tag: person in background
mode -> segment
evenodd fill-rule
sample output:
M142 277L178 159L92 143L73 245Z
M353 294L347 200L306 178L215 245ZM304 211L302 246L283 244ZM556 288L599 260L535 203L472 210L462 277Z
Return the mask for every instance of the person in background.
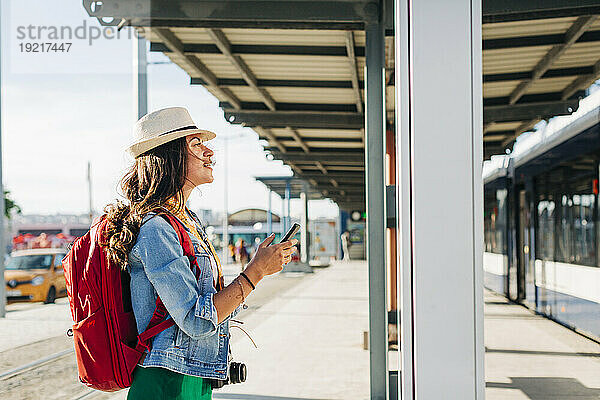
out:
M241 264L241 265L243 269L244 265L248 262L249 255L247 249L246 249L244 240L240 238L237 242L236 249L236 254L237 262Z
M232 241L230 241L228 245L229 255L233 263L236 263L235 247Z
M341 235L341 239L343 254L343 260L346 261L350 261L350 257L349 248L351 246L350 239L350 234L347 230Z
M52 243L48 240L47 235L46 233L41 233L34 241L32 247L33 248L47 248L51 247Z

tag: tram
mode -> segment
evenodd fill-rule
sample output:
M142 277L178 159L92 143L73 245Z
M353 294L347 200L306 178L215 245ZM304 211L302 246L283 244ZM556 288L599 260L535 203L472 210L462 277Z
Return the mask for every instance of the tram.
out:
M573 115L553 118L544 128L520 137L509 155L495 156L484 164L484 282L486 287L530 308L570 328L600 341L600 260L598 252L599 233L598 190L600 152L600 90L581 100L579 109Z

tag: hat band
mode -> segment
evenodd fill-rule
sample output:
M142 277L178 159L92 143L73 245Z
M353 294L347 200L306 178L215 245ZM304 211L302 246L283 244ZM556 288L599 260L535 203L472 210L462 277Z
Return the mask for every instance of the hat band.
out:
M194 125L191 125L187 126L179 128L166 132L160 134L159 136L161 136L172 133L184 130L193 129L199 129Z

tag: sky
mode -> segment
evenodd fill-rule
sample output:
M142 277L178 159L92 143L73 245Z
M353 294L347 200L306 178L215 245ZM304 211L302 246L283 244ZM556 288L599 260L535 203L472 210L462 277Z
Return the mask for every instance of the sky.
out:
M124 151L130 142L135 119L133 85L133 41L127 28L120 32L101 30L98 22L88 16L80 2L69 0L2 0L1 50L2 64L2 176L4 184L25 214L80 214L88 212L87 163L91 163L93 209L98 211L118 197L118 181L132 160ZM224 211L225 151L227 146L228 196L229 212L249 207L266 208L268 203L268 189L252 177L291 175L291 170L280 161L267 160L256 133L251 129L229 124L224 118L217 99L200 86L191 86L189 76L161 53L148 53L148 107L150 111L165 107L185 106L199 127L217 132L217 138L210 143L215 153L214 183L200 186L190 198L190 207ZM328 200L310 202L309 216L336 218L338 211L337 206ZM36 52L27 51L47 41L58 46L65 42L64 51ZM273 211L281 212L282 201L273 194ZM300 201L292 201L292 215L299 215L301 211Z

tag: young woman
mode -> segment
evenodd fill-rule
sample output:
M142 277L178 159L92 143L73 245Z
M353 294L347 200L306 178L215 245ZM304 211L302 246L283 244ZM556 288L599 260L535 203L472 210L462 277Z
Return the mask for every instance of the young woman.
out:
M108 206L106 210L109 221L109 256L130 272L132 305L139 333L145 330L153 313L158 294L176 325L158 334L135 370L128 399L212 399L212 388L207 378L226 379L229 367L229 318L238 312L242 303L263 277L281 271L296 250L297 240L271 245L273 234L263 241L254 257L240 274L228 286L224 286L220 262L198 219L185 205L190 194L195 187L213 181L212 159L213 153L204 143L215 137L214 133L197 129L186 109L176 107L156 111L141 118L136 124L133 143L128 149L136 161L121 180L121 189L127 201ZM195 254L201 273L198 281L190 268L190 261L184 254L175 230L156 212L168 212L176 216L185 227L194 246Z

